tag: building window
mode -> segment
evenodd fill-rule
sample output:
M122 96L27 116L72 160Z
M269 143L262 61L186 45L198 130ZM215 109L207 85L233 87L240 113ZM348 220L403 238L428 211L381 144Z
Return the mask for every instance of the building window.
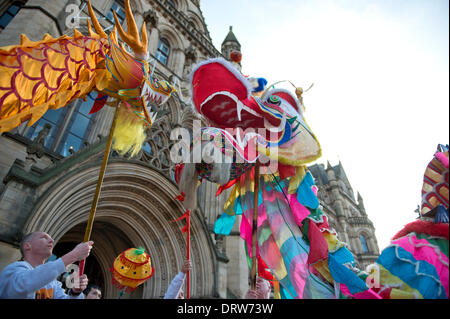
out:
M113 3L107 15L107 19L111 22L114 23L114 21L113 10L116 14L118 19L121 24L124 22L126 16L123 4L120 2L117 1Z
M18 1L14 1L7 9L4 13L0 15L0 30L3 30L9 24L20 9L23 2Z
M170 46L167 40L163 38L161 38L158 44L156 55L157 60L159 60L162 64L167 65L170 52Z
M25 137L33 141L46 124L50 124L51 128L45 140L44 145L47 149L53 150L54 145L53 145L63 123L63 121L68 110L67 108L61 108L54 110L50 109L35 123L30 127L26 130Z
M362 233L360 236L360 239L362 247L363 253L368 253L368 248L365 236Z
M169 4L170 5L175 8L177 8L176 3L174 1L170 0L167 1Z
M149 142L146 142L142 148L144 152L145 152L149 155L153 155L152 148Z
M89 114L97 96L97 92L91 92L87 97L86 101L83 101L76 106L65 131L62 139L58 146L57 151L60 155L67 156L78 151L82 148L83 143L86 139L92 125L93 125L95 114Z

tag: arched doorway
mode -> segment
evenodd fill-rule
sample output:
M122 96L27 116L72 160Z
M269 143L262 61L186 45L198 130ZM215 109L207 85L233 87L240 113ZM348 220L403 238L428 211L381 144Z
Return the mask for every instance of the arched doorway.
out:
M111 279L108 263L112 256L120 254L124 250L133 246L129 238L119 229L110 223L100 221L95 223L92 234L91 239L94 243L95 247L86 260L84 273L87 275L90 284L94 284L100 287L104 298L117 298L119 292L114 290L111 285ZM53 250L53 254L60 257L73 249L80 242L80 238L84 238L84 232L86 227L86 223L82 223L77 225L65 233L57 242ZM139 286L133 293L122 296L121 299L130 298L136 299L142 297L143 289ZM113 266L111 261L109 267Z
M94 242L92 253L93 262L99 275L95 275L95 271L89 269L88 260L85 269L95 277L101 276L101 283L104 287L103 296L107 298L117 298L118 292L111 283L111 274L109 270L118 254L128 248L142 246L150 254L155 271L154 276L134 292L122 298L162 298L170 282L180 269L185 258L186 246L185 236L179 231L183 224L170 222L183 215L184 210L180 202L174 199L179 194L176 185L164 175L142 163L112 158L108 164L96 213L91 238ZM27 232L40 230L49 233L56 241L55 249L62 250L82 241L97 181L100 164L100 160L80 165L47 186L23 229ZM191 297L213 296L214 288L214 254L210 236L201 216L195 211L191 218L191 257L193 265L191 280Z

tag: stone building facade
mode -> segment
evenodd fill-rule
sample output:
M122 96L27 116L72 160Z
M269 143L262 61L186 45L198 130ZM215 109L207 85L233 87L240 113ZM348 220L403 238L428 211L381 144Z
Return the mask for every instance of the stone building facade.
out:
M337 165L333 166L327 161L327 168L322 164L317 164L307 167L313 176L318 189L318 197L323 210L329 218L329 225L336 231L339 239L347 244L349 249L354 255L356 263L359 268L364 270L367 266L375 262L379 254L379 249L375 233L375 229L366 212L362 197L358 192L355 200L355 195L343 167L341 162Z
M185 213L183 207L175 198L179 193L173 178L174 165L170 160L170 149L174 142L170 140L170 132L174 127L192 125L192 116L187 105L189 98L186 94L187 77L193 64L207 58L221 55L212 44L197 0L132 0L131 5L138 28L145 20L149 37L150 64L156 78L169 81L181 89L159 110L159 117L152 126L142 152L138 157L130 160L112 154L106 170L100 199L98 204L91 238L96 245L86 263L86 273L92 282L101 285L106 298L116 298L119 292L112 287L110 269L115 256L129 247L143 246L150 254L156 271L153 277L131 294L127 294L121 298L161 298L185 259L186 242L180 223L169 223ZM37 230L48 232L56 241L54 254L60 256L77 243L82 241L114 110L108 106L93 115L88 114L96 98L94 94L85 101L77 100L68 107L47 112L44 117L30 128L26 124L0 136L0 178L3 182L0 186L0 268L19 258L18 244L25 233ZM0 14L0 46L19 44L21 32L34 41L41 39L46 32L55 37L72 33L73 26L85 34L87 12L86 1L68 0L49 1L43 0L2 2ZM226 297L226 280L226 266L227 258L218 250L206 224L203 212L199 209L192 214L191 256L193 264L191 280L191 297ZM124 2L117 0L92 0L94 10L106 32L112 31L112 10L116 11L119 19L124 20Z
M131 0L131 7L139 28L145 20L149 37L149 62L156 77L177 84L178 92L158 110L159 115L150 130L142 152L134 159L125 159L113 153L109 160L98 205L91 238L96 244L86 263L86 272L92 282L102 286L104 298L116 298L119 292L112 286L110 268L115 257L126 248L143 246L151 255L156 275L131 294L127 294L121 298L161 298L185 259L186 243L185 236L180 232L181 224L169 222L184 214L184 209L175 198L178 192L174 179L174 165L170 160L170 150L175 141L170 140L170 132L177 127L191 127L195 116L190 110L187 77L194 64L207 58L221 56L227 57L232 50L240 50L240 45L231 29L219 52L213 45L200 8L200 0ZM93 94L85 100L77 100L67 107L49 111L33 126L23 125L0 136L0 211L0 271L8 264L20 258L18 246L23 234L38 230L48 232L56 241L54 254L60 256L82 241L114 112L113 108L105 107L95 114L88 114L96 98ZM217 186L211 183L203 183L199 189L199 208L192 213L191 257L193 264L191 283L191 296L215 298L242 297L248 289L249 274L242 242L236 229L227 239L214 235L212 229L228 193L215 197ZM46 32L56 38L63 34L71 34L73 27L86 34L87 1L73 0L7 0L0 3L0 46L19 44L21 33L25 33L32 41L40 40ZM319 186L319 197L325 210L330 216L330 222L349 245L362 266L368 263L379 252L372 226L365 213L362 199L354 200L348 182L339 169L313 166L312 171ZM112 10L124 21L123 0L92 0L94 10L106 32L112 29ZM359 240L364 235L365 247Z

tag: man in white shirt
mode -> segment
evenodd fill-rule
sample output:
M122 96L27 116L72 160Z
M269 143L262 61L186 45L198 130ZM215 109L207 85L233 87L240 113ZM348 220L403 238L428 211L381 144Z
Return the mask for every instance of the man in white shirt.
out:
M186 260L183 265L180 272L176 275L169 286L167 291L164 297L164 299L184 299L184 292L182 288L183 285L185 280L186 274L192 268L191 266L191 262L190 260Z
M0 274L0 298L19 299L66 299L71 298L84 299L82 292L87 287L88 279L86 275L79 276L79 287L71 288L68 295L62 288L62 284L55 279L62 273L65 272L67 266L75 262L85 259L90 253L93 243L92 241L81 243L77 245L74 249L65 255L53 261L45 262L52 254L54 242L50 235L43 232L34 232L25 236L20 245L20 249L23 257L23 261L17 261L7 266Z

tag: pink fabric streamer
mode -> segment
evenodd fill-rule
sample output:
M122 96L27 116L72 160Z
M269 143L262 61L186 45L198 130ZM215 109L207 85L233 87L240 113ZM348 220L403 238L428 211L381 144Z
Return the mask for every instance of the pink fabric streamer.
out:
M310 214L309 210L304 206L298 202L297 198L297 194L287 194L287 195L292 212L293 215L297 224L297 225L301 226L302 225L302 221Z
M436 153L436 155L435 155L438 160L448 169L449 167L449 158L445 156L446 155L442 152L438 152L440 153Z
M340 288L343 294L347 296L350 296L356 299L382 299L382 297L380 296L371 289L366 290L352 295L345 284L340 284Z

